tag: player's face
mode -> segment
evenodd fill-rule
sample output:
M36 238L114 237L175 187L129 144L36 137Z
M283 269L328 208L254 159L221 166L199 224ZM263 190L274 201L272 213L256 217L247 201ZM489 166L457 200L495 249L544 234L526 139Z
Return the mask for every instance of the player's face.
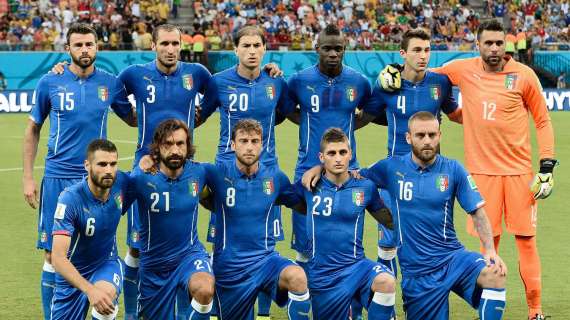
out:
M439 124L437 120L417 120L412 122L411 126L406 134L407 143L412 145L412 151L415 156L425 163L429 163L436 155L439 148L440 134Z
M240 38L239 43L235 50L236 56L237 54L239 60L239 64L249 69L253 69L258 68L261 64L264 55L266 50L265 46L262 41L261 37L257 35L245 35Z
M496 31L489 31L487 30L482 32L478 41L477 44L479 48L481 59L488 65L494 67L500 65L505 54L505 36L504 32Z
M343 36L333 35L324 35L319 41L317 45L316 50L319 55L319 64L329 70L336 70L341 67L345 50L345 42Z
M152 44L152 48L156 53L157 61L164 66L168 68L174 66L179 59L181 47L181 36L178 30L167 31L165 30L159 30L157 37L157 42Z
M236 132L235 139L231 143L231 147L235 154L238 161L245 166L249 167L255 164L259 159L261 153L262 147L262 136L255 131L247 132L243 130L239 130Z
M349 163L352 157L351 150L347 141L342 142L332 142L327 144L322 152L320 152L319 156L321 163L323 163L326 172L330 173L334 175L339 175L344 173L348 171Z
M430 56L430 41L417 38L411 38L408 43L407 51L401 50L400 49L400 53L405 62L406 68L410 68L416 72L421 72L426 70L429 62Z
M161 143L160 148L160 163L168 168L172 170L177 170L183 166L187 157L188 148L187 143L187 135L186 131L182 129L179 129L175 131Z
M86 34L73 33L70 37L69 46L68 44L67 49L71 57L74 64L84 69L90 67L94 62L96 58L97 49L97 45L96 40L94 35L90 33Z
M85 162L85 166L89 176L89 178L94 185L100 188L105 189L111 188L116 178L117 170L118 154L115 152L109 152L101 150L96 150Z

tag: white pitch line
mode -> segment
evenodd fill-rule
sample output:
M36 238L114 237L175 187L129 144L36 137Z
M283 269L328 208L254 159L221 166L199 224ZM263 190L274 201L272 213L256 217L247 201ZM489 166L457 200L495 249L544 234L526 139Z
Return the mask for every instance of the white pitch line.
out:
M133 144L137 145L137 141L126 140L116 139L110 140L115 143ZM7 136L8 138L15 139L23 139L23 136L11 135L13 136ZM46 140L50 137L40 137L40 140Z
M0 172L4 172L19 171L24 169L21 167L18 168L8 168L0 169ZM131 157L126 157L120 158L117 160L121 161L130 160L134 159L134 156L129 156ZM46 167L44 166L38 166L34 167L34 170L43 169Z

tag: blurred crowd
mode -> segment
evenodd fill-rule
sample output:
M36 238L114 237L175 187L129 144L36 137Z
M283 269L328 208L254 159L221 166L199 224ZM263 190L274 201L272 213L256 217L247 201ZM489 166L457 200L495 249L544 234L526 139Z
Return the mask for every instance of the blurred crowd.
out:
M525 47L545 49L568 50L570 16L568 12L568 0L501 0L471 1L483 4L474 9L467 0L440 1L436 0L274 0L204 0L192 2L195 18L185 32L182 43L185 51L229 50L233 49L232 36L241 26L253 24L263 26L270 50L310 50L314 47L316 35L328 23L337 23L348 37L348 50L398 50L404 32L410 28L422 27L432 31L432 50L470 51L475 49L475 31L481 19L495 18L501 20L518 40L523 34L525 38ZM180 0L0 0L0 50L63 50L65 43L65 32L70 23L77 21L89 21L97 27L102 49L113 50L150 50L152 28L177 15Z

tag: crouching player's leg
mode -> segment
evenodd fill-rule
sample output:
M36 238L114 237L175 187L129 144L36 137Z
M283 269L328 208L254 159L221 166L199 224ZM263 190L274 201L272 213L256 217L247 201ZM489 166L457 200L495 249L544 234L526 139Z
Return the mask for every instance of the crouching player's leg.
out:
M127 242L128 250L124 260L125 264L124 269L123 287L124 305L125 309L124 316L124 320L133 320L138 319L137 315L139 276L139 265L140 235L139 237L140 223L138 217L138 203L134 202L129 209L127 213Z
M502 319L506 303L506 275L502 273L497 263L494 263L482 269L477 279L477 285L482 289L480 301L478 309L480 319L490 319L488 320Z
M188 282L188 291L191 298L191 311L188 320L209 320L211 311L212 309L214 292L215 280L212 274L208 272L195 272L190 278Z
M283 268L279 275L278 287L280 291L286 290L288 292L287 313L290 320L296 320L309 319L309 313L311 308L310 299L310 295L308 289L308 279L302 267L291 264L284 268ZM276 300L279 306L279 301ZM289 261L284 259L282 260Z
M393 318L395 299L395 290L396 286L394 276L385 266L377 264L370 269L369 280L365 292L361 288L361 298L360 300L363 305L368 305L368 319L373 320L389 320Z

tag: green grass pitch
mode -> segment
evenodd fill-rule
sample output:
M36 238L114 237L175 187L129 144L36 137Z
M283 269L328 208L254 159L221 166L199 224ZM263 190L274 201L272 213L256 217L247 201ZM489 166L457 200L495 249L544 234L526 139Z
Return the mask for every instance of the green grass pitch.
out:
M35 249L37 218L37 212L24 203L21 181L22 174L21 147L27 114L1 114L0 119L0 277L0 319L41 319L40 276L43 253ZM570 224L570 203L565 195L570 189L570 132L566 126L570 121L570 112L553 112L552 116L556 137L556 149L561 165L556 168L554 193L549 199L540 201L538 242L542 264L543 286L543 306L546 313L552 315L554 319L570 319L570 280L568 269L570 265L570 234L566 229ZM508 299L505 319L526 319L526 306L523 286L518 273L517 258L513 237L505 234L499 252L509 267L507 294ZM386 155L386 127L370 125L357 132L358 155L361 166L367 166ZM297 128L288 121L276 128L277 146L281 167L288 175L292 176L297 154ZM120 158L130 158L119 162L122 169L129 171L135 149L136 129L127 127L114 116L110 116L109 127L109 138L117 143ZM218 117L214 115L203 127L196 130L197 159L201 161L213 161L219 133ZM445 121L442 130L442 153L447 156L463 160L463 134L460 126ZM452 295L451 302L451 319L477 319L476 312L460 299ZM465 233L465 215L460 208L456 208L455 223L460 239L470 250L478 250L478 241ZM366 219L365 246L368 257L375 259L377 234L372 217ZM286 258L295 256L289 246L291 227L289 209L283 211L283 217L286 239L278 244L278 249ZM43 129L36 166L43 166L47 140L48 126L47 122ZM121 256L125 253L125 231L126 221L124 218L118 230L118 237ZM205 238L207 219L206 212L202 209L199 227L201 238ZM274 305L272 309L272 319L286 319L285 312ZM34 173L38 184L44 171L39 167ZM403 319L401 298L397 297L398 314ZM534 161L536 165L536 144L534 144Z

